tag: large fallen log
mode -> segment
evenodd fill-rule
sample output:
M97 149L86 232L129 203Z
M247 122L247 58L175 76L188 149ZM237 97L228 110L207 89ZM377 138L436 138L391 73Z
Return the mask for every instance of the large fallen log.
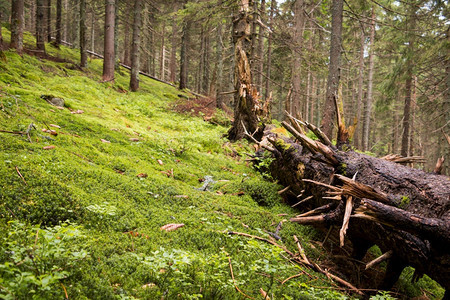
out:
M297 142L285 136L279 136L272 133L266 134L268 140L273 146L271 150L273 158L270 168L273 177L285 186L289 186L290 202L305 213L291 219L295 223L312 225L324 229L332 227L342 230L333 230L332 234L341 235L341 243L350 241L352 246L353 259L362 260L370 246L377 245L383 253L389 252L390 256L385 258L388 263L384 277L377 287L384 290L391 289L406 266L413 266L416 271L414 278L426 274L446 288L446 299L450 295L450 177L428 173L392 162L355 152L348 148L346 151L310 138L298 130L298 122L291 119L292 124L282 123L285 128L296 138ZM324 139L319 134L318 139Z

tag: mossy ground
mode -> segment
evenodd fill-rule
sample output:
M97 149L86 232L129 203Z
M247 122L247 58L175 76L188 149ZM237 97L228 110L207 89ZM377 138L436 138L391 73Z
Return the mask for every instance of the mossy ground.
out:
M90 60L88 68L82 72L77 68L78 52L65 47L57 49L47 44L47 52L68 61L56 62L27 55L20 56L13 51L5 51L6 61L0 61L0 130L25 131L32 122L35 126L28 136L1 132L0 156L0 299L149 299L244 299L243 295L236 291L235 284L246 294L256 299L261 298L259 290L263 289L274 299L343 299L351 297L339 292L338 288L323 276L290 263L280 249L266 243L226 234L230 230L243 232L268 238L279 222L297 213L283 203L277 193L280 187L252 169L245 161L245 152L251 152L251 147L245 143L230 144L222 137L227 128L205 122L199 118L173 112L170 108L182 92L164 84L142 77L140 92L128 93L128 73L116 74L115 83L100 83L102 65L100 60ZM295 251L292 235L299 235L311 259L322 254L308 243L315 233L309 228L285 222L280 234L283 240L278 242ZM40 95L51 95L65 99L65 108L61 110L44 101ZM196 190L203 185L198 180L211 175L216 182L209 191ZM184 227L171 232L161 231L160 227L169 223L184 223ZM34 41L31 35L25 34L25 45L32 49ZM46 133L42 129L56 130L57 136ZM295 274L301 275L282 284L283 280ZM234 272L235 282L231 278L230 261ZM3 28L5 40L9 39L9 32ZM46 145L54 149L45 150Z
M68 60L59 63L26 55L20 56L13 51L5 51L6 61L0 62L0 130L25 131L32 122L37 128L30 131L30 137L1 132L0 153L0 230L2 250L0 254L0 294L2 298L21 298L52 299L65 297L65 289L70 299L196 299L241 299L230 276L229 257L237 284L247 295L258 298L260 288L277 298L346 298L343 294L323 288L332 284L318 274L300 276L281 285L285 278L302 272L301 268L290 263L279 249L270 245L227 234L230 229L268 237L267 231L274 231L278 222L296 213L282 203L276 192L281 187L265 180L244 162L244 152L252 152L246 143L228 145L222 137L227 128L205 122L201 119L173 112L169 108L179 97L181 91L141 76L141 90L135 94L127 92L129 73L117 74L115 83L100 83L101 60L90 60L88 69L81 72L75 65L78 58L76 51L63 47L58 50L47 44L48 53ZM293 233L301 236L306 245L313 232L286 222L280 234L288 247L295 250L292 240ZM62 111L43 100L41 94L64 98L66 106ZM211 175L216 182L209 192L194 189L203 186L199 179ZM169 232L161 231L160 227L169 223L184 223L185 227ZM25 45L32 48L32 37L26 34ZM57 130L57 137L46 133L41 129ZM308 248L311 256L317 255L313 249ZM82 114L70 113L82 109ZM48 151L45 146L56 146ZM6 40L9 32L3 30Z

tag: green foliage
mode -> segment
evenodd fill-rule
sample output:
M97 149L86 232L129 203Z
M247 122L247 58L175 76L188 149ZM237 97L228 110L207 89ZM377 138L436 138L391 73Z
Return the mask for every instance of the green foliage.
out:
M42 229L38 226L29 226L17 221L10 221L5 229L8 236L3 237L0 270L0 298L5 299L27 298L32 299L47 299L65 296L60 284L70 276L71 269L80 261L87 257L87 252L81 248L79 242L84 238L79 226L68 223L63 223L57 226Z

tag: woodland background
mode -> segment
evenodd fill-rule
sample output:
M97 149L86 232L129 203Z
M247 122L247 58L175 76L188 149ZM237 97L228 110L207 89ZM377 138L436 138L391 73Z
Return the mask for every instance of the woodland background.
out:
M445 138L449 131L450 113L449 5L444 1L387 1L299 0L295 1L255 0L250 3L252 16L250 61L254 83L263 99L268 99L272 94L272 117L282 121L285 110L319 126L325 108L330 52L330 41L335 34L331 26L332 5L343 5L342 46L340 50L340 82L346 122L356 129L351 143L358 149L381 156L392 153L404 156L424 156L426 163L414 166L432 171L438 158L449 155L449 148ZM137 1L139 5L129 1L67 0L24 0L24 24L27 31L36 32L36 23L41 17L43 39L80 47L80 25L85 28L85 49L103 55L105 47L105 25L108 8L115 11L115 39L116 61L131 66L133 54L133 25L140 28L139 54L140 58L140 70L150 75L215 99L218 107L230 112L233 107L234 77L234 51L232 37L232 24L238 12L240 1L222 0L168 1ZM11 21L11 1L0 1L1 22ZM448 159L444 164L443 174L448 174ZM137 9L142 19L135 23Z

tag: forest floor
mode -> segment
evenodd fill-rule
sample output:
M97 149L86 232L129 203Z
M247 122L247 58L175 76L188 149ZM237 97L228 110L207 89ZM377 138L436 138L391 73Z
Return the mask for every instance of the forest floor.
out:
M115 83L101 83L102 61L91 59L86 70L80 70L76 64L79 58L77 51L64 47L57 49L47 44L47 54L59 58L50 60L25 54L21 57L13 51L5 51L5 60L0 62L0 222L0 299L156 299L263 299L260 291L265 291L270 299L349 299L353 297L324 275L312 271L289 260L283 250L266 242L228 234L231 230L270 239L269 232L275 232L277 225L283 222L277 243L295 252L297 248L292 235L298 235L309 258L319 263L327 263L327 254L315 240L321 235L311 228L284 221L297 214L294 209L284 204L277 192L283 188L272 181L269 175L257 172L246 160L246 153L254 153L254 148L245 141L232 144L222 137L228 128L229 121L224 113L216 111L210 99L190 100L191 95L164 84L142 77L140 92L128 93L128 72L116 73ZM430 279L414 284L406 284L412 273L403 276L396 295L406 298L424 295L431 297L442 292ZM64 98L64 107L53 106L44 99ZM32 49L35 42L30 34L25 35L25 47ZM376 299L393 299L387 294L378 294ZM202 191L209 179L210 175L213 181ZM4 29L5 40L9 40L9 33Z

